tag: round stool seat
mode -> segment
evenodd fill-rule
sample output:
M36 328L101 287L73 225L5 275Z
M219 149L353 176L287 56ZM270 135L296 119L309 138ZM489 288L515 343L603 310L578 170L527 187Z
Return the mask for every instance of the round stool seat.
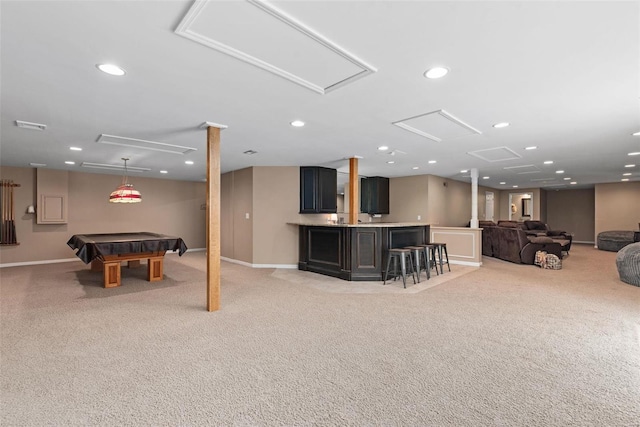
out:
M621 280L626 283L640 287L640 241L626 246L619 250L616 256L616 265Z

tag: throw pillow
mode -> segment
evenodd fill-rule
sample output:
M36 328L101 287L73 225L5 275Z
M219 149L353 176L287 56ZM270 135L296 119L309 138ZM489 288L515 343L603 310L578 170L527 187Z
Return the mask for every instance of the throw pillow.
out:
M558 270L562 269L562 260L557 256L553 254L547 254L547 265L545 268L554 270Z

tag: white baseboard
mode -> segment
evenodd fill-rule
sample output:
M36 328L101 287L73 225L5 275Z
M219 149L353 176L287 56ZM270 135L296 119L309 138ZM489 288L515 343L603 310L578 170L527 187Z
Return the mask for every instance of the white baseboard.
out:
M239 260L229 258L221 256L220 259L224 261L241 265L253 268L265 268L286 269L297 269L299 265L295 264L254 264Z
M450 259L449 262L451 264L462 265L467 266L480 267L482 264L482 262L476 262L466 261L456 260Z
M38 265L47 264L62 263L67 262L82 261L78 258L69 258L67 259L58 259L50 260L30 261L24 262L8 263L0 264L0 268L12 267Z
M76 258L58 259L48 260L32 261L9 263L0 264L0 268L22 266L39 265L59 263L78 261L82 261L77 257ZM187 252L192 252L205 251L207 248L197 248L193 249L188 249ZM178 254L178 251L172 252L174 251L167 251L165 255L172 254Z

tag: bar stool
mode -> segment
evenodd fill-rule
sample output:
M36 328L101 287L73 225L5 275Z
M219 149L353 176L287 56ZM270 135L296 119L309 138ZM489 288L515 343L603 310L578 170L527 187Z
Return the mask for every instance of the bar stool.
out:
M446 263L448 267L448 271L451 272L450 267L447 250L446 243L439 243L431 242L430 244L435 246L437 250L439 259L440 269L441 273L443 273L443 251L446 258Z
M383 285L385 285L389 275L389 269L392 258L394 262L394 281L397 277L398 273L398 262L400 265L400 272L402 276L404 288L406 288L406 277L408 268L410 268L414 283L416 283L415 272L413 264L413 259L411 250L407 249L393 248L395 249L389 249L387 263Z
M428 278L430 278L430 274L431 268L435 268L436 274L438 275L440 274L437 268L436 255L436 247L432 244L420 244L416 245L423 248L426 254L426 261L425 265L428 272Z
M424 270L426 271L427 279L430 279L430 265L426 248L419 246L408 246L404 248L412 251L413 255L413 260L415 263L415 269L417 276L417 280L419 284L420 280L420 271L422 270L421 266L424 265Z

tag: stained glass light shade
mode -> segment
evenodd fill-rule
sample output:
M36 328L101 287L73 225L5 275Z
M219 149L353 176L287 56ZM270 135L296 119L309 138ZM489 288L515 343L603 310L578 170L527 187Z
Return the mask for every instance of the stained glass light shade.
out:
M110 195L109 202L114 203L138 203L142 201L141 195L139 191L135 190L132 184L125 183L117 187Z
M127 172L127 167L126 163L129 158L121 158L124 162L124 174L123 179L121 185L116 188L110 195L109 202L114 203L138 203L142 201L140 192L134 189L133 185L128 183Z

